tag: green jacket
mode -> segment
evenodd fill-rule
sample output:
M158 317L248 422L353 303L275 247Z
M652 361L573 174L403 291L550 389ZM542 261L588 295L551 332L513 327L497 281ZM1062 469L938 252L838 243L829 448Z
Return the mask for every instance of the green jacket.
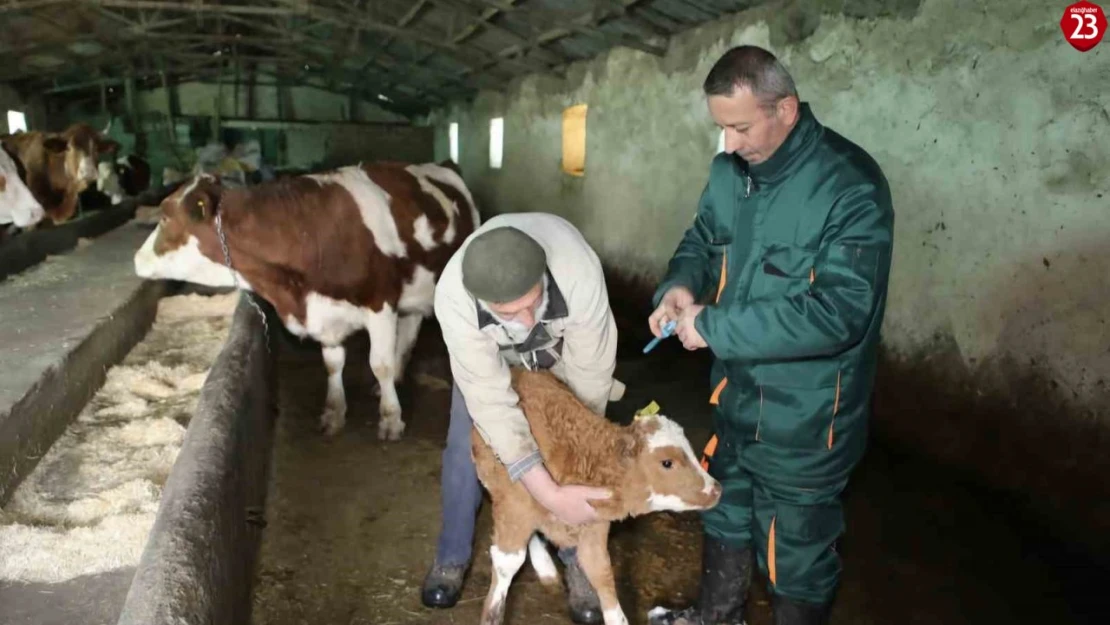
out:
M748 167L741 158L723 152L715 158L692 226L686 231L653 298L656 307L667 289L681 284L709 303L694 323L715 356L710 381L718 434L727 434L737 442L760 441L794 458L781 468L816 479L848 472L863 451L891 258L894 214L889 186L877 163L861 148L820 124L803 102L798 123L784 143L766 162Z

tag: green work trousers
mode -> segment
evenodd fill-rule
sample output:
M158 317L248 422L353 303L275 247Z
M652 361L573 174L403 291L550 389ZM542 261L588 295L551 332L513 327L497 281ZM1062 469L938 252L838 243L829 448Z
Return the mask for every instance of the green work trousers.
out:
M768 579L771 592L793 599L817 603L830 603L839 583L842 567L836 544L844 529L844 516L840 497L847 480L843 478L816 486L810 480L804 488L791 483L790 477L765 470L769 466L782 466L781 457L771 462L767 455L799 454L798 450L777 448L761 442L734 443L727 435L720 435L714 451L706 454L710 474L722 484L723 494L718 506L702 514L704 533L736 548L753 547L759 568Z

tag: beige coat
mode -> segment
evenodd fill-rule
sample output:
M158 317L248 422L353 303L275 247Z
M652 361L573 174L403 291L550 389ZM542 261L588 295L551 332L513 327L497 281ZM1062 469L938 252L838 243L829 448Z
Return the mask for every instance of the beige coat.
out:
M523 366L530 369L546 368L563 380L590 409L604 417L607 400L619 398L624 386L613 380L618 335L599 258L577 229L563 218L545 213L509 213L491 218L466 240L446 266L436 286L434 309L449 352L452 373L479 433L508 467L513 480L542 459L510 382L510 366ZM461 260L472 238L484 231L509 224L532 236L544 249L547 256L546 306L530 335L519 335L503 325L464 288L461 278Z

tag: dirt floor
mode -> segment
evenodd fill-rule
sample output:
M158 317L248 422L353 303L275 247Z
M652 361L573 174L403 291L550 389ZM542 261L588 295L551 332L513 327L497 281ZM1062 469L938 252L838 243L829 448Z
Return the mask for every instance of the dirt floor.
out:
M490 579L488 505L484 506L478 524L474 563L461 602L450 611L424 609L419 599L421 581L433 557L440 520L439 472L450 398L448 363L434 322L423 330L401 399L408 428L403 442L388 444L376 440L377 409L364 338L351 341L345 373L349 407L347 429L329 440L316 432L325 391L325 375L317 346L283 337L279 359L280 412L272 470L272 486L253 608L255 625L346 624L402 625L477 622ZM1110 615L1104 593L1110 574L1050 541L984 493L962 485L927 464L874 444L846 495L848 531L841 546L846 570L832 623L839 625L1001 623L1107 623ZM684 602L696 595L700 553L699 521L694 514L659 513L615 526L610 545L623 606L632 623L643 623L651 606ZM653 399L683 424L696 449L708 439L707 370L703 357L689 355L671 343L643 357L632 338L622 345L617 377L630 387L624 401L610 406L610 418L627 423L635 411ZM507 624L571 623L563 594L544 590L526 563L511 586ZM762 579L756 578L749 604L749 625L768 625L772 619ZM662 372L661 362L677 366Z

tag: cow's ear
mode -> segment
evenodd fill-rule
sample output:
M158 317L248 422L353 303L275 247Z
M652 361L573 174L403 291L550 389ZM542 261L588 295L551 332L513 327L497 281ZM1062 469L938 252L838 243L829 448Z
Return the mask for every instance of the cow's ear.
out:
M51 136L43 140L43 146L48 152L57 153L64 153L68 148L68 141L62 137L56 136Z
M117 141L107 138L98 138L97 140L98 152L103 153L115 153L119 149L120 145Z
M204 222L214 216L216 210L215 199L211 194L201 191L190 194L186 204L186 208L191 219L196 222Z

